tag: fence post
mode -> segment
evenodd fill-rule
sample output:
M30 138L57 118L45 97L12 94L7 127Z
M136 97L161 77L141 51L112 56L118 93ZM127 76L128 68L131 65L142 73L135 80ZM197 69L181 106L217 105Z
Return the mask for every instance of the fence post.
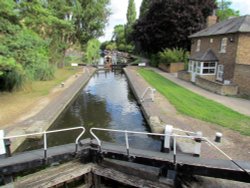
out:
M125 136L126 146L127 154L129 157L129 147L128 134L126 129L125 131Z
M47 136L46 132L43 133L44 137L44 159L47 160Z
M199 130L196 134L195 139L194 137L195 143L194 153L193 156L198 157L200 156L201 150L201 146L202 136L202 132L200 131Z
M171 136L173 132L173 126L171 125L166 125L165 128L164 132L165 136L164 137L164 141L163 152L168 153L169 153L171 149L170 150L171 144Z
M173 151L174 149L173 154L173 163L176 164L176 137L174 134L173 139Z

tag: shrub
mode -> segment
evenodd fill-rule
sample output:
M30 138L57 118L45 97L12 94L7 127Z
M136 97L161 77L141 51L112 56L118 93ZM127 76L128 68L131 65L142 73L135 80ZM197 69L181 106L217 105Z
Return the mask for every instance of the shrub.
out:
M161 52L158 53L158 55L160 63L166 64L169 65L170 63L185 62L183 63L187 62L188 57L187 52L182 49L175 48L173 49L166 49Z
M2 56L0 56L0 91L7 91L11 92L12 90L17 89L21 87L25 79L25 75L23 69L23 68L20 64L16 63L15 59L13 58L9 58Z
M158 67L159 61L159 55L155 54L152 54L150 57L150 59L149 64L154 67Z

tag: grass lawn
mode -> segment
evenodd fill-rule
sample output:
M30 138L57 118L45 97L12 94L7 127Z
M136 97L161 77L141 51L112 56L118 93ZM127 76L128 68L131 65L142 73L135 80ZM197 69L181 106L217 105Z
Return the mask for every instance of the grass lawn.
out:
M153 71L144 69L139 69L139 74L153 87L170 101L170 103L174 105L178 112L190 116L194 118L213 123L220 125L239 132L243 135L250 136L250 117L239 113L228 108L218 103L208 99L204 97L194 93L174 83Z

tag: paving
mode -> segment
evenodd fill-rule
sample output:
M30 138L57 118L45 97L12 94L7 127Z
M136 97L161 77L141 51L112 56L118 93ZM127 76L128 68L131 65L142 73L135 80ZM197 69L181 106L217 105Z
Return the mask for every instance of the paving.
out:
M143 112L145 117L149 123L150 116L158 116L162 122L163 125L169 124L177 128L193 132L202 131L204 136L206 137L231 157L234 159L250 161L250 137L243 136L238 133L214 124L195 119L181 114L177 112L175 108L169 103L165 97L160 94L161 93L156 92L154 102L146 97L146 101L140 103ZM150 86L137 72L137 67L126 67L125 72L129 81L132 89L137 98L139 100L141 96L146 88ZM210 145L202 142L201 156L205 158L211 158L226 159L225 157ZM190 152L190 148L193 148L193 141L179 140L179 142L182 142L181 146L181 150L183 151ZM215 132L222 132L223 134L222 142L220 143L213 142L215 138ZM156 71L165 76L166 74L161 71L157 69L153 69ZM168 76L171 78L174 76ZM246 148L243 151L242 148Z

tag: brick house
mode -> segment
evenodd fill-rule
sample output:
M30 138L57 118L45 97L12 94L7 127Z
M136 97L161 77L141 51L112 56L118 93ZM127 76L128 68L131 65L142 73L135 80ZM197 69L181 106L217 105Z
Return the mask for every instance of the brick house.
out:
M190 74L190 80L200 86L204 88L220 94L228 95L241 94L250 95L250 16L249 15L233 18L217 23L190 36L192 44L191 49L191 54L189 60L189 67L188 71Z

